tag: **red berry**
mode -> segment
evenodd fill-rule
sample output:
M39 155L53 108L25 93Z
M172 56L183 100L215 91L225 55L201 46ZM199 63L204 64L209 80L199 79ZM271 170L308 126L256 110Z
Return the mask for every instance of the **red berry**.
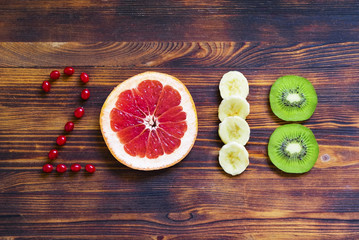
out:
M70 121L66 123L64 129L66 132L71 132L74 128L74 123Z
M58 151L56 149L52 149L48 154L49 159L52 160L56 159L58 155Z
M88 89L83 89L81 93L81 97L83 100L87 100L90 96L90 93Z
M71 167L71 171L73 172L77 172L81 170L81 165L79 164L72 164Z
M42 84L42 88L45 92L49 92L51 88L51 85L49 81L45 80L45 82L44 80Z
M62 173L66 172L67 168L64 164L58 164L56 168L56 170L58 173Z
M53 168L54 167L50 164L47 164L43 165L43 166L42 170L43 168L43 172L50 173L52 172Z
M83 83L87 83L89 81L89 77L88 74L87 74L83 72L82 72L80 76L80 78Z
M84 114L84 108L82 107L78 107L80 108L77 108L74 112L75 117L77 118L81 118Z
M85 170L90 173L94 173L96 170L95 166L91 165L92 164L88 164L85 166Z
M55 70L50 73L50 78L54 80L55 80L59 79L60 75L60 72L57 70Z
M72 67L66 67L64 70L64 72L65 74L71 76L69 75L73 75L75 71L74 70Z
M59 136L58 137L56 141L56 143L60 146L64 145L66 142L66 136L61 135Z

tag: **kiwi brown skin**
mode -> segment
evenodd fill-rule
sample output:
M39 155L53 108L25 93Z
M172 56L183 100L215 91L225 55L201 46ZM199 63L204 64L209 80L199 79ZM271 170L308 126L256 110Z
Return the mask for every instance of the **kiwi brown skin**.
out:
M314 135L312 131L308 128L300 124L287 124L281 126L274 130L274 131L270 137L268 145L268 154L271 161L277 168L287 173L294 173L299 174L304 173L310 171L316 162L319 154L319 147ZM289 144L300 146L300 150L294 153L288 152Z
M316 108L318 101L316 92L312 84L306 78L294 75L288 75L278 78L272 86L270 91L269 98L270 106L274 114L279 118L286 121L303 121L309 119L313 114ZM296 99L290 101L288 100L289 96L295 96Z

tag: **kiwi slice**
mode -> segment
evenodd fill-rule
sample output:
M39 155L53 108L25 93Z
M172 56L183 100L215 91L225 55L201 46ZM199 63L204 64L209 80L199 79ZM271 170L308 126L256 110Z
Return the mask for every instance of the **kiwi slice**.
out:
M268 147L268 154L271 161L276 167L285 172L290 173L301 173L308 172L314 165L318 157L319 151L318 144L314 135L310 129L300 124L287 124L279 127L273 132L269 140Z
M271 87L269 99L271 108L274 114L281 119L287 121L303 121L309 119L315 111L318 101L316 92L312 84L306 78L298 76L292 75L286 75L288 76L283 76L277 79L275 83Z

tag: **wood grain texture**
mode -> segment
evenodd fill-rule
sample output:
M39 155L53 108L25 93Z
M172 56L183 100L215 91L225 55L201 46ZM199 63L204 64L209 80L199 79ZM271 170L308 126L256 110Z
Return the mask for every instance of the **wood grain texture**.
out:
M303 42L298 44L292 43L234 42L105 42L93 43L59 42L22 43L4 42L0 45L0 66L5 67L55 67L65 63L74 66L98 66L133 68L139 67L144 68L162 67L171 68L239 68L264 69L281 68L294 69L298 68L341 67L359 67L359 42L327 43Z
M307 240L359 239L359 183L357 179L359 167L359 73L358 2L353 0L345 1L215 1L141 1L111 0L47 1L15 0L0 3L0 239L248 239L303 239ZM116 85L133 75L149 70L172 74L184 82L194 98L199 118L198 138L191 152L182 162L168 169L150 172L134 171L120 164L112 157L101 136L98 120L101 107L107 96ZM311 172L301 175L283 174L271 164L267 155L267 141L275 128L286 123L273 116L268 103L268 96L271 86L279 76L293 73L308 78L317 90L319 103L313 116L302 123L313 130L320 147L318 160ZM220 100L218 86L221 76L229 70L240 70L248 79L250 87L249 102L252 110L247 120L251 128L251 137L247 145L250 156L250 165L242 175L231 177L223 172L218 163L218 152L222 145L217 133L219 121L217 111ZM75 130L69 134L67 144L59 149L59 158L53 164L66 163L94 164L98 170L93 175L81 173L43 174L41 168L58 135L63 133L63 126L69 120L73 120L73 109L83 105L86 112L84 118L75 121ZM53 69L61 70L68 65L75 67L75 75L55 81L49 94L43 94L41 84ZM80 92L85 86L91 90L91 98L85 102L80 99ZM90 82L84 86L77 78L83 70L90 75Z
M358 7L358 2L354 0L346 1L322 1L318 2L308 1L267 1L263 0L249 1L234 1L230 0L218 1L199 1L195 0L167 1L146 1L110 0L74 1L66 0L57 2L45 0L37 1L25 0L27 1L17 0L1 4L0 25L0 41L125 41L206 41L210 40L235 41L257 41L262 40L271 42L282 41L298 42L305 41L358 41L359 22Z
M250 154L250 165L246 172L236 177L230 177L222 172L218 164L218 152L222 144L217 134L217 108L220 101L218 85L221 76L231 68L224 67L210 68L205 65L197 67L151 67L152 70L173 74L184 82L193 96L199 116L199 134L193 150L181 163L169 169L152 172L140 172L129 169L118 163L107 150L99 129L98 118L102 103L115 85L131 76L149 69L148 67L114 67L78 66L76 72L87 71L92 78L87 86L91 92L91 98L86 102L79 101L79 93L83 86L76 76L57 80L49 94L43 94L40 89L41 83L52 69L48 67L0 68L0 103L1 107L0 162L1 189L0 208L0 235L24 237L50 236L55 239L64 237L86 239L92 234L103 235L110 239L114 237L150 239L274 239L289 239L296 236L302 239L354 239L358 236L359 218L357 203L359 199L359 185L356 179L358 168L357 157L359 153L358 90L359 86L356 77L358 70L352 67L290 68L291 62L281 68L267 69L237 68L247 76L250 86L249 102L252 106L248 121L251 128L251 137L247 147ZM319 159L310 173L299 176L281 173L269 162L266 151L267 141L272 131L283 123L270 112L267 99L271 84L282 74L298 74L309 78L317 90L319 101L318 107L312 118L303 123L314 131L320 146ZM63 124L72 118L72 112L78 105L85 105L86 116L76 123L75 131L69 135L68 143L60 149L60 154L56 162L70 164L77 162L83 165L90 163L95 164L98 170L95 175L77 174L41 174L41 166L46 161L46 154L54 144L56 136L62 133ZM139 58L143 55L139 50Z

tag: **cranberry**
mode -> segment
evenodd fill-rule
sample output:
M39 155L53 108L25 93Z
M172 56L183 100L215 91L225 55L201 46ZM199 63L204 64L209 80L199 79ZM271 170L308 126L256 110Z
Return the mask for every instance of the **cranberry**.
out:
M55 80L59 79L60 75L60 72L57 70L55 70L50 73L50 78L54 80Z
M66 136L61 135L59 136L58 137L56 141L56 143L60 146L64 145L66 142Z
M71 132L74 128L74 123L70 121L66 123L64 129L66 132Z
M84 83L85 83L89 82L89 78L88 74L87 74L83 72L82 72L80 76L81 81Z
M75 71L74 70L72 67L67 67L64 69L64 73L69 76L74 74Z
M56 168L56 170L58 173L62 173L66 172L67 168L64 164L58 164Z
M78 107L80 108L77 108L74 112L75 117L77 118L81 118L84 114L84 108L82 107Z
M90 173L94 173L96 170L95 166L91 165L92 164L88 164L85 166L85 170Z
M51 88L51 85L49 81L45 80L45 82L44 80L42 84L42 88L45 92L49 92Z
M55 149L51 149L49 153L48 154L49 159L52 160L56 159L58 155L58 151Z
M79 164L72 164L71 167L71 171L73 172L77 172L81 170L81 165Z
M85 90L82 90L81 94L81 98L84 100L87 100L90 96L90 91L87 89L83 89Z
M52 172L53 168L54 167L50 164L47 164L43 165L43 166L42 170L43 168L43 172L50 173Z

